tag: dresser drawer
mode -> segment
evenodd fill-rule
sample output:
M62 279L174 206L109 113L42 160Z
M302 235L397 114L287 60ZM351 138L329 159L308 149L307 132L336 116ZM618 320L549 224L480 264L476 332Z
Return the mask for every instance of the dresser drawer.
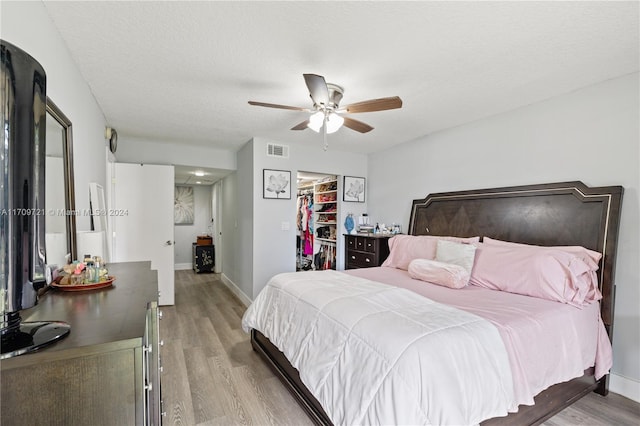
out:
M348 267L366 267L377 266L377 257L375 253L369 253L357 251L349 251L347 254Z
M380 242L370 237L358 236L349 235L345 237L347 242L346 248L360 251L376 252L376 246Z

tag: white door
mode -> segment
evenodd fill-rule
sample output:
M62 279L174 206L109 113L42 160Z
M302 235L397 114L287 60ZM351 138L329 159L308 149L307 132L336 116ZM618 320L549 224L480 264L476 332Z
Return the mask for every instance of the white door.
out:
M114 195L111 210L114 225L112 246L113 262L151 261L151 268L158 271L159 305L174 305L174 166L115 163L113 178Z

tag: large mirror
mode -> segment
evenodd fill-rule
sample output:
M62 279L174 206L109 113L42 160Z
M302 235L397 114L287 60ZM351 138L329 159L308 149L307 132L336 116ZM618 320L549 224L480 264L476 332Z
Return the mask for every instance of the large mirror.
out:
M46 137L45 188L45 196L46 218L45 223L47 264L61 266L66 263L66 255L70 254L72 261L77 259L76 238L75 194L74 190L72 123L52 101L47 97Z

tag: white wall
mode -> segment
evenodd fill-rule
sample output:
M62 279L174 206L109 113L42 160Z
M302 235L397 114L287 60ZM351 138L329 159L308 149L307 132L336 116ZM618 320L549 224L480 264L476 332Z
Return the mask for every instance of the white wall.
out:
M630 389L628 396L638 399L640 384L640 203L640 163L639 140L640 130L639 75L635 73L595 85L506 113L444 131L370 155L369 169L370 195L370 208L372 215L388 222L402 218L406 230L412 200L434 192L577 180L591 186L623 185L624 191L617 260L615 322L613 339L614 355L612 390L617 391L614 384L621 383Z
M120 162L195 166L231 170L236 170L236 152L229 150L225 150L201 146L193 146L176 142L152 140L132 137L125 135L119 135L118 147L115 158Z
M174 249L174 254L176 269L191 269L192 265L192 243L196 242L197 236L202 235L212 234L211 223L211 185L194 185L194 224L174 225L174 238L175 242Z
M43 67L47 76L47 94L72 122L76 209L89 211L89 182L97 182L104 186L105 180L104 135L105 119L89 88L71 57L66 46L50 18L42 2L21 2L1 1L0 6L0 38L9 42L22 49L35 58ZM90 219L88 215L77 216L77 231L90 230Z

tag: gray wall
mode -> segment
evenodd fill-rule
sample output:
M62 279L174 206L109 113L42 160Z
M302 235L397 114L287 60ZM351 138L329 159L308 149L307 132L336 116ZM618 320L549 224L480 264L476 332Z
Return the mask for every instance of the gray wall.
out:
M261 213L255 209L254 202L253 171L254 167L253 150L253 141L249 141L237 154L237 160L238 166L235 192L236 202L235 216L223 215L223 221L231 226L235 242L232 254L225 256L225 260L232 256L231 264L233 269L228 270L223 267L223 273L232 280L248 298L252 299L254 270L255 269L253 244L254 236L254 224L253 217ZM227 187L225 187L225 195L228 195Z
M346 214L344 210L366 209L366 204L343 203L341 193L343 175L367 177L367 157L361 154L347 153L329 149L324 152L320 138L316 147L305 147L289 144L290 158L270 157L266 155L268 143L273 142L262 138L253 138L253 191L254 206L253 225L254 229L253 242L253 291L251 296L252 300L265 285L271 276L281 272L295 271L296 239L296 178L298 170L324 173L338 176L339 189L338 206L338 224L342 223ZM292 195L290 200L263 199L263 172L265 168L291 171L292 183ZM344 229L338 226L337 265L338 269L343 269L344 259L344 242L341 234ZM283 222L289 225L289 230L283 230ZM351 131L346 129L341 131Z
M254 299L272 275L279 273L295 271L296 239L296 211L295 181L298 170L339 175L339 192L342 188L342 175L367 177L367 157L362 154L346 153L333 150L323 151L321 141L317 147L305 147L289 145L289 158L268 157L266 153L267 143L274 142L261 138L254 138L239 151L237 157L238 171L223 180L223 216L224 232L223 275L242 292L241 296L245 301ZM262 189L264 168L291 171L292 183L292 197L288 200L263 199ZM343 203L339 195L339 223L343 222L347 211L358 215L366 210L366 203ZM337 252L339 269L343 269L344 257L343 242L340 237ZM289 230L282 230L283 222L289 225ZM340 234L344 231L340 226ZM235 204L235 209L229 204Z
M614 356L612 387L638 398L640 383L640 223L639 190L640 186L639 119L639 74L634 74L608 81L522 108L427 136L370 156L369 175L372 189L369 206L372 214L390 222L401 216L405 228L408 224L411 200L433 192L576 180L591 186L622 185L625 189L621 221L616 276L617 287L613 344Z
M106 175L105 163L106 155L104 133L106 121L89 88L71 57L67 47L53 24L43 2L4 2L0 2L0 37L22 49L35 58L43 67L47 76L47 94L71 121L73 126L73 142L76 209L89 211L89 182L96 182L105 187ZM80 215L76 218L78 231L90 231L90 219L88 215Z

